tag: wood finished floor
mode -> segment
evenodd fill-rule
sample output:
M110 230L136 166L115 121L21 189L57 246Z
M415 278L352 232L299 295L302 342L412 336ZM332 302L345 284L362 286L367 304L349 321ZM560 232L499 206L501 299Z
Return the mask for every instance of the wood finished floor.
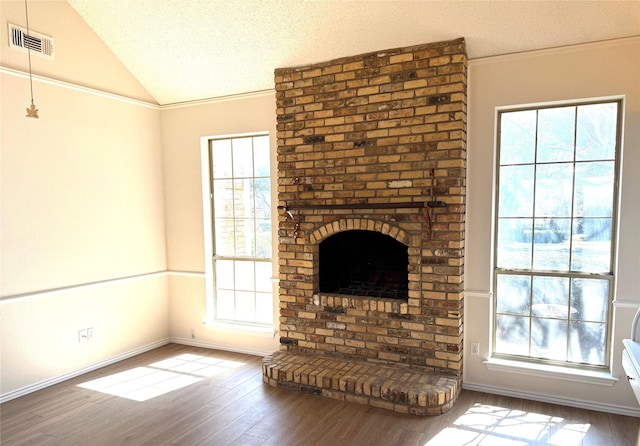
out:
M419 417L273 388L262 383L261 357L170 344L165 346L0 405L0 444L4 445L217 445L267 446L310 445L345 446L349 445L454 446L462 445L511 446L547 445L568 446L638 446L640 419L486 394L463 390L452 411L438 417ZM98 392L85 387L102 388Z

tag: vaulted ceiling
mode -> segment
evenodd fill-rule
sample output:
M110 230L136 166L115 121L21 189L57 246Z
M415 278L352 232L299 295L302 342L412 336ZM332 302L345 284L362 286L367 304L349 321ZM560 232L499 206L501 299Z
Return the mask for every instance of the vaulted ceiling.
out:
M465 37L469 59L640 35L640 1L518 1L346 0L67 0L112 51L161 105L273 89L273 69L310 64L362 53Z

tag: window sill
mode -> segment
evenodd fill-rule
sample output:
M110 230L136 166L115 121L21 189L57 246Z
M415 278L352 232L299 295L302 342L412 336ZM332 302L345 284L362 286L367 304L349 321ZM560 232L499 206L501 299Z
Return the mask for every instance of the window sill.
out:
M489 371L497 371L553 379L612 387L619 379L613 377L609 371L603 371L583 370L543 364L531 363L520 361L493 358L483 361Z
M249 336L273 339L277 334L279 332L272 327L264 327L246 324L215 321L210 322L204 322L203 325L214 329L218 329L226 331L231 331L235 334L243 334Z

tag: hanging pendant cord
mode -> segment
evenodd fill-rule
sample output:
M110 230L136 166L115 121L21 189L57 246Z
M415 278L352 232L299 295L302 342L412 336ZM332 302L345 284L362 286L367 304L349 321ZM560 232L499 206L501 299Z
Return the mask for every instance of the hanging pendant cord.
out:
M33 93L32 70L31 59L30 44L25 42L27 48L28 54L29 73L30 85L31 103L33 104ZM25 0L25 13L26 19L27 37L31 38L30 37L30 31L29 24L28 11L27 0Z

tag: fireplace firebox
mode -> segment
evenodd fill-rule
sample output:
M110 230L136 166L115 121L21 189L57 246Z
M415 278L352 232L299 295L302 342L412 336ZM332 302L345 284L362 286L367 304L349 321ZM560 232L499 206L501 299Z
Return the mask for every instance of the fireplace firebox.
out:
M319 246L319 289L321 293L332 293L359 296L399 299L408 300L408 248L404 245L391 237L373 231L355 230L350 230L335 234L321 242Z

